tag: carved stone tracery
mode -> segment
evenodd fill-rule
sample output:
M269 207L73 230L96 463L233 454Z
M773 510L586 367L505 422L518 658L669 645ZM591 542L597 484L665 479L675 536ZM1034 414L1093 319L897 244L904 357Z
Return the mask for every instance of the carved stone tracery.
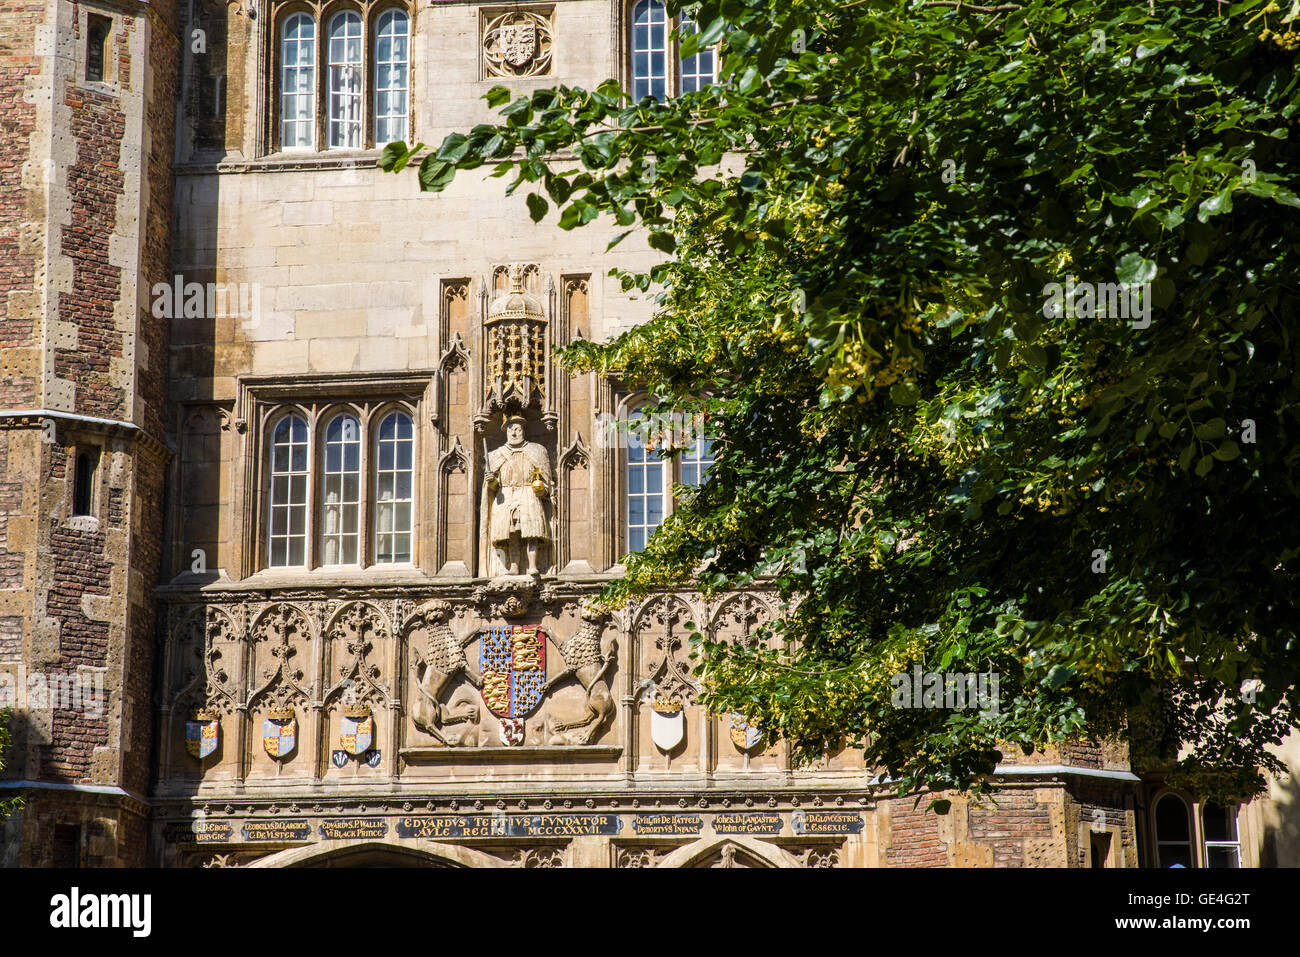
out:
M542 13L526 10L515 10L492 18L485 25L483 47L486 72L489 77L520 77L546 75L551 72L553 37L549 11Z
M676 631L676 626L685 622L689 613L687 606L677 598L662 596L651 601L644 610L641 620L651 619L661 627L653 639L657 656L649 667L649 679L653 686L656 703L663 704L674 703L684 707L694 702L701 689L690 673L690 664L683 660L684 636Z
M256 620L249 635L253 643L267 643L275 666L265 665L260 676L261 685L249 695L250 707L264 699L274 709L286 709L295 705L307 706L312 696L302 685L307 675L295 660L299 654L296 644L306 643L309 648L312 633L310 624L302 611L294 605L282 602L268 606Z

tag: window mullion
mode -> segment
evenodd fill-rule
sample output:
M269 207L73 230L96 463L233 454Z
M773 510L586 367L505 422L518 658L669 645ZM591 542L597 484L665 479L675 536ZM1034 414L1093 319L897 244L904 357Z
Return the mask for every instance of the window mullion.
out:
M323 481L323 469L317 460L323 455L323 447L319 440L320 419L319 408L313 407L311 415L308 436L309 446L307 452L308 481L306 483L308 501L306 510L305 529L307 534L306 547L306 566L309 571L320 567L320 548L317 541L316 512L321 500L318 484Z
M317 93L315 104L314 128L316 132L314 144L314 149L319 152L328 149L330 93L329 56L330 38L328 32L328 24L322 19L317 22L317 33L318 39L315 52L315 73Z
M363 422L359 419L360 436L359 459L360 472L358 486L357 522L358 526L357 563L359 567L366 568L373 564L371 533L372 484L371 465L371 456L372 426L375 420L374 415L370 413Z

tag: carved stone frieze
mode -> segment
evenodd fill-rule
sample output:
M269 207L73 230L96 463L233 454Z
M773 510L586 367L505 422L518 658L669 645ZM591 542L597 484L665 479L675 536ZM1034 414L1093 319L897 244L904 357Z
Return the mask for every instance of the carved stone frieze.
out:
M565 855L563 847L553 846L520 848L515 852L514 866L524 868L561 868L565 866Z

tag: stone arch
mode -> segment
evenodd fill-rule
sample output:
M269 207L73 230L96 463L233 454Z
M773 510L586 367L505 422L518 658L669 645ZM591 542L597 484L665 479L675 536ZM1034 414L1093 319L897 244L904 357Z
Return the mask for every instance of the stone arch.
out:
M358 842L340 839L323 841L307 846L283 850L253 862L246 866L258 868L364 867L368 866L401 867L439 867L460 868L483 867L508 867L509 863L483 852L462 846L423 840L410 841L380 840Z
M703 838L679 848L667 855L656 865L660 868L698 868L712 866L715 860L721 861L729 857L738 863L734 866L770 868L792 868L801 866L799 860L777 845L745 836Z

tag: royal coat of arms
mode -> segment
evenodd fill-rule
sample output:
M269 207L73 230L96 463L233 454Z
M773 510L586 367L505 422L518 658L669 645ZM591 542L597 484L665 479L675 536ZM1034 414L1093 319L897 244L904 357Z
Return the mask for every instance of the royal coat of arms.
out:
M743 752L753 751L763 740L763 733L749 723L744 715L733 712L730 716L730 737L737 748Z
M543 697L546 673L546 635L537 626L499 625L481 632L480 665L482 680L482 697L489 710L502 721L502 740L507 744L523 743L524 719L536 709Z
M502 51L507 62L517 68L524 66L533 58L536 52L537 42L536 27L532 21L505 24L501 28L501 39Z
M345 707L340 726L340 744L343 751L354 757L361 756L371 749L374 739L374 720L368 707Z
M197 759L201 760L214 753L218 746L220 738L220 723L219 714L211 710L203 709L195 712L192 718L186 722L185 729L186 746L188 753Z
M263 732L263 745L268 755L277 760L287 757L296 748L296 733L297 729L296 718L292 709L275 709L268 714L264 721Z

